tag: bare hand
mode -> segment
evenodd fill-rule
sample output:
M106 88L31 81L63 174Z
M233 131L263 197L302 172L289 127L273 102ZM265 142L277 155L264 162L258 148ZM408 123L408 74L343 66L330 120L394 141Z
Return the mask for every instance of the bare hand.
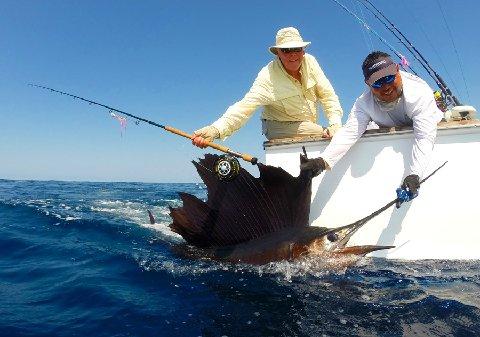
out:
M213 126L207 126L193 132L192 144L196 146L201 148L205 148L208 144L210 142L220 137L220 134L218 130Z
M332 136L331 136L329 131L328 128L324 128L322 135L322 138L332 138Z
M324 129L322 136L324 138L332 138L337 131L341 128L341 125L339 124L334 124Z
M194 138L192 138L192 143L193 145L198 147L203 148L207 147L207 145L208 141L204 138L201 136L195 136L195 132L194 134Z

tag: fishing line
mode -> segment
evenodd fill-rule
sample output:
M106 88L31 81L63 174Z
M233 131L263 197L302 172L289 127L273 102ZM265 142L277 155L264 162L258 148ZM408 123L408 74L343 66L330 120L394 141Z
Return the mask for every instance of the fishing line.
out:
M126 112L95 101L72 94L41 85L35 84L27 84L30 86L47 90L52 92L71 97L74 99L78 99L92 105L96 105L107 109L112 116L116 118L122 124L121 120L111 111L113 111L132 118L137 121L141 121L156 127L158 127L170 132L188 139L193 140L194 136L183 131L170 126L166 126L146 119ZM232 170L223 174L220 171L215 174L221 179L230 179L235 177L238 173L235 167L239 166L235 158L240 158L254 165L258 164L258 159L247 154L236 152L224 146L211 142L206 142L206 146L217 150L233 157L221 156L220 161L230 162ZM233 158L236 162L232 162Z
M241 242L242 238L238 235L243 235L243 237L248 237L261 236L256 232L252 232L252 228L241 226L243 227L238 227L238 232L234 231L230 234L237 242ZM219 204L215 201L219 201L225 199L226 195L228 198L232 193L232 189L224 189L222 195L219 194L217 189L212 196L212 204ZM235 216L228 214L219 217L219 212L214 214L217 220L213 222L231 223L232 224L237 223ZM261 227L257 219L253 213L251 208L243 205L242 209L247 210L248 214L244 214L252 219L257 222L258 228ZM227 234L220 231L216 231L217 236L224 242L228 242L230 238ZM232 184L238 185L240 183L239 179L245 179L244 175L240 174L233 180L227 183ZM215 175L215 173L207 168L203 165L198 162L199 166L207 170ZM255 194L250 187L251 194ZM213 230L213 228L209 228L209 232ZM242 198L239 199L241 202ZM219 241L217 241L218 246Z
M215 172L203 165L199 162L197 162L197 164L214 175L215 175Z
M370 34L367 33L369 32L365 32L365 33L368 38L370 42L371 47L371 51L375 50L374 49L374 46L372 38ZM362 8L357 6L356 8L360 8L359 9L363 19L367 22L365 13L364 12ZM353 1L355 0L351 0Z
M400 55L391 44L390 44L383 38L373 29L363 20L354 13L352 11L342 4L337 0L331 0L334 2L344 10L355 18L363 25L366 30L371 32L378 38L386 45L390 48L391 51L395 53L395 55L399 56Z
M397 251L404 246L410 242L412 240L408 240L406 241L400 245L398 246L397 246L391 250L389 251L392 253Z
M439 6L446 27L449 34L450 39L459 64L460 69L463 80L469 101L471 101L471 100L468 87L466 81L465 77L461 60L453 38L453 35L446 19L445 14L441 5L439 1L437 0L438 8Z
M422 21L417 18L414 12L415 11L412 11L406 6L404 2L401 2L404 7L404 11L408 11L409 15L413 17L414 22L416 22L418 27L427 41L429 45L432 49L439 60L442 66L443 70L447 76L448 80L451 82L455 92L459 92L456 82L450 74L445 64L443 59L432 41L429 37L424 28L423 29Z
M249 234L245 236L256 237L260 237L262 234L258 232L257 228L258 229L262 227L258 220L253 213L253 210L242 202L244 198L238 198L237 202L241 202L242 206L244 210L248 211L248 215L247 213L242 214L249 217L249 223L256 222L257 226L241 226L240 228L243 232L245 234ZM234 182L236 185L238 181L239 183L239 179L243 179L243 181L249 188L251 192L252 195L255 195L255 193L250 186L248 186L248 183L246 179L250 177L250 175L241 175Z
M247 225L247 229L257 237L261 237L262 233L258 231L262 227L258 220L253 213L253 212L249 207L245 207L245 203L244 205L242 201L243 207L244 209L248 209L250 218L254 220L257 224L258 225L253 228L249 228ZM252 179L256 179L248 175L244 176L243 174L240 178L243 179L244 184L247 186L250 191L251 194L256 196L258 198L261 193L258 189L256 191L252 188L255 187L255 182L252 183ZM250 229L255 230L254 234ZM239 199L243 200L243 197Z
M279 217L277 212L276 214L276 210L273 203L270 198L270 197L265 188L263 185L261 185L263 192L260 190L254 180L257 179L248 175L249 181L247 183L250 188L251 191L258 197L260 196L264 204L272 216L276 216L275 218L277 222L278 222ZM257 227L262 229L262 226ZM254 192L253 187L255 187L255 191ZM267 198L264 197L266 194ZM271 219L271 217L268 218Z
M374 50L373 42L371 38L371 35L369 34L361 23L359 23L363 39L367 48L367 51L370 52ZM357 12L359 11L358 7L354 1L355 0L350 0L351 3L355 8ZM360 10L362 18L366 23L367 21L363 12L360 6Z
M373 34L383 43L389 48L391 52L395 54L400 60L403 60L403 55L399 53L396 49L381 36L363 20L354 13L352 11L342 4L337 0L331 0L335 3L352 16L356 19L364 26L366 30L371 32ZM418 75L415 70L410 67L409 67L412 72L416 75L418 76Z
M255 196L261 201L260 197L262 197L264 193L258 189L256 181L256 180L257 179L250 175L245 175L247 176L242 176L246 185L247 185L253 195L257 195ZM255 222L256 221L258 225L255 229L255 231L258 227L259 231L263 226L259 223L257 218L255 218ZM262 235L269 234L267 233L258 232L256 233L257 237L261 237ZM268 204L264 201L264 205L268 208ZM265 193L266 193L266 189L262 186ZM270 213L273 213L270 208ZM252 212L251 214L254 216Z
M362 1L360 0L356 0L356 1L364 6L370 13L374 15L374 17L384 25L384 27L388 29L402 44L414 57L419 63L423 66L422 62L416 56L412 51L409 46L405 43L403 41L397 34L395 30L397 30L395 26L389 21L387 22L391 23L392 28L389 26L374 12ZM400 54L399 58L400 57L402 64L406 62L406 60L404 56ZM406 66L410 68L415 75L419 76L418 75L415 71L413 71L411 67L407 64ZM382 13L377 10L376 11L384 17ZM433 77L432 77L436 83L437 83L437 80ZM372 6L376 9L377 8L372 5L370 6ZM430 73L428 75L432 76ZM427 71L428 73L428 69L426 69ZM371 4L370 2L367 3ZM384 19L388 20L387 18Z
M199 232L202 232L206 235L210 237L212 241L218 246L222 245L222 242L228 242L229 238L226 234L221 231L215 231L215 225L219 220L225 222L225 217L221 216L219 212L213 212L213 209L210 210L212 211L208 212L206 221L208 226L197 226ZM226 189L220 190L221 194L220 194L217 189L210 195L212 204L217 204L220 202L216 202L223 200L225 196ZM208 190L208 186L212 186L209 175L206 175L206 178L203 177L204 171L198 171ZM207 168L198 161L194 163L198 164L202 168L208 171L213 172ZM211 221L207 222L209 218ZM230 220L227 222L230 223Z

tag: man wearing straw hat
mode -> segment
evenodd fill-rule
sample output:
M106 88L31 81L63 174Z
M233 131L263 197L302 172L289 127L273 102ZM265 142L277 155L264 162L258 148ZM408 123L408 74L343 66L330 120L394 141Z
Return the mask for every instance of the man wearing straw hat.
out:
M303 40L298 30L292 27L288 27L278 30L276 37L276 44L268 49L276 56L268 65L262 68L252 86L243 99L230 106L224 114L211 125L202 128L194 132L193 144L204 148L206 143L218 138L224 139L229 136L244 125L258 107L263 106L262 119L262 125L263 133L268 140L300 136L316 136L331 137L340 128L343 112L337 95L314 57L305 53L305 49L310 43ZM316 123L318 103L322 106L325 115L330 125L325 129Z

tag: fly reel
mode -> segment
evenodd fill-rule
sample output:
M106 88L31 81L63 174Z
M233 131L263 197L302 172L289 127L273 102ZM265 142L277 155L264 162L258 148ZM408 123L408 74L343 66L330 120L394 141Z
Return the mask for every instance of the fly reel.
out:
M235 178L239 174L240 170L240 165L238 160L234 157L230 155L221 155L214 165L214 170L218 178L221 180L229 181Z

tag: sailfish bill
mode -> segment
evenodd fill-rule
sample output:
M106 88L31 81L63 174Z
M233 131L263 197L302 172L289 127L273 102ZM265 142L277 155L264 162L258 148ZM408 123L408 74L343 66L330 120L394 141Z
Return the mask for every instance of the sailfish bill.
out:
M294 177L281 168L258 164L260 175L257 179L242 167L236 179L228 181L218 179L213 170L215 162L219 159L218 155L206 154L204 158L193 162L208 191L208 197L206 203L191 194L179 193L184 205L178 208L170 208L170 214L173 220L170 226L171 230L181 235L189 245L201 248L203 256L213 259L237 263L264 264L274 261L291 260L308 256L329 257L362 256L373 251L391 248L391 246L365 246L347 247L346 245L353 234L364 225L365 221L337 228L329 228L309 226L309 218L311 195L311 172L302 172L298 177Z

